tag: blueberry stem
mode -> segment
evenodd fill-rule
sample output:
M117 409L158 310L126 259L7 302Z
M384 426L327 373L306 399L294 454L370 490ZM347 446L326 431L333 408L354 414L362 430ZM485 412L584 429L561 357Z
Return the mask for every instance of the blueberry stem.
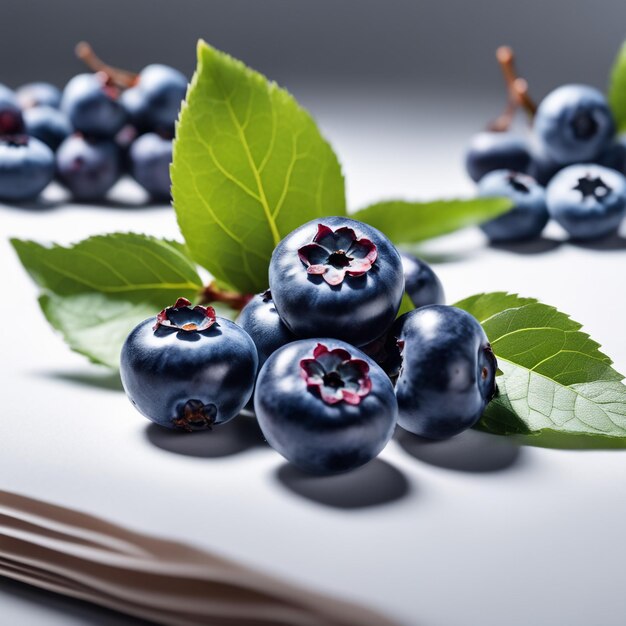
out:
M528 94L528 85L527 81L519 76L515 68L515 57L512 48L508 46L501 46L496 51L496 58L501 68L506 83L510 98L520 107L526 110L526 111L531 118L536 114L537 106Z
M496 58L501 68L503 74L507 89L508 98L506 108L502 114L488 126L489 130L497 132L504 132L509 130L518 108L524 109L531 120L533 119L537 109L537 106L528 93L528 82L519 76L515 68L515 58L512 48L505 46L501 46L496 51Z
M513 100L509 98L505 109L502 114L489 124L487 128L489 131L496 132L505 132L509 130L515 115L517 109L517 105Z
M82 41L75 46L75 55L86 64L88 68L95 72L100 72L107 77L108 82L119 88L123 89L134 86L137 82L138 78L137 74L118 68L109 65L104 62L97 56L89 43Z
M225 304L235 310L241 310L252 298L254 294L244 294L234 291L229 291L221 288L214 282L212 282L202 290L201 295L200 303L204 305L217 302Z

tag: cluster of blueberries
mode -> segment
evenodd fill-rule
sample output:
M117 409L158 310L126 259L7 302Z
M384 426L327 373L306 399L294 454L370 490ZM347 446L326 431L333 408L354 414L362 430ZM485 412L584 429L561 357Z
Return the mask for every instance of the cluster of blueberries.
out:
M562 226L573 240L590 240L606 237L617 232L626 211L626 139L615 137L615 125L606 97L596 89L581 85L564 85L549 93L535 111L531 136L527 139L510 131L488 131L477 134L473 139L466 154L466 169L471 178L477 182L480 196L509 196L514 207L507 213L482 225L482 229L491 241L498 242L529 240L538 236L551 217Z
M154 64L146 67L137 75L128 75L123 88L104 71L80 74L70 80L62 92L52 84L41 82L27 84L14 91L0 84L0 200L14 202L33 200L55 178L68 189L74 199L81 201L100 201L126 171L155 199L169 199L170 189L169 165L171 161L174 127L180 105L186 93L187 79L182 73L168 66Z
M235 322L216 316L213 307L195 305L183 299L141 323L129 334L121 353L121 378L129 399L144 416L164 427L189 431L203 430L228 421L246 409L254 412L267 442L295 466L312 473L335 473L357 468L381 453L397 425L419 436L435 439L450 437L474 425L495 393L496 360L485 334L477 320L463 310L444 304L444 293L438 277L424 261L399 253L389 240L375 228L345 217L329 217L304 224L282 240L273 252L269 272L269 290L250 299ZM396 318L404 293L412 300L415 310Z

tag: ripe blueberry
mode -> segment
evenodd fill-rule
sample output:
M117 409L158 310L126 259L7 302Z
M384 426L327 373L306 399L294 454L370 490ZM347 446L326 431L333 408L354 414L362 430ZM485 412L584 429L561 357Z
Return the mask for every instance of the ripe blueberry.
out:
M626 202L626 178L617 171L594 164L572 165L560 171L548 185L546 197L548 209L551 215L569 234L572 238L580 240L601 238L617 232L625 212Z
M17 136L4 137L0 139L0 200L21 201L33 199L52 181L54 174L54 155L50 148L36 138L21 135Z
M23 115L25 125L27 134L36 138L43 142L55 151L65 138L69 136L72 132L72 127L66 115L58 109L42 105L27 109Z
M463 310L451 306L433 305L414 310L400 317L390 332L399 341L402 352L402 367L395 387L399 410L398 424L403 428L422 437L437 439L453 436L472 426L477 422L495 391L496 360L484 331L476 319Z
M137 85L125 91L122 95L121 100L129 114L133 124L142 131L157 131L169 133L173 133L175 123L181 103L186 94L187 84L187 79L181 72L169 66L158 64L152 64L144 68L138 76Z
M260 369L271 354L284 345L296 339L289 329L284 325L277 312L269 289L263 293L254 296L241 311L236 321L251 337L257 349Z
M564 166L563 164L556 163L552 158L548 156L544 148L540 145L536 145L532 154L532 162L527 173L541 185L545 187L557 172L561 170Z
M622 174L626 174L626 137L620 137L609 146L594 162L605 167L616 170Z
M401 253L401 257L405 281L405 290L411 301L416 308L432 304L443 304L445 300L443 287L441 282L430 266L424 261L406 253Z
M531 155L527 144L523 138L508 132L480 132L473 137L467 150L465 159L466 169L470 177L477 183L486 173L494 170L505 169L520 172L527 172L531 162Z
M24 133L24 125L21 111L15 95L11 90L0 83L0 135L16 135Z
M129 153L130 172L133 177L154 199L169 199L171 183L169 169L172 158L172 143L171 139L165 139L154 133L147 133L137 138L130 146Z
M63 91L60 108L68 117L75 130L94 137L111 138L122 128L127 121L127 112L117 99L118 93L116 89L108 86L106 76L98 74L80 74L70 80Z
M388 333L361 348L363 352L372 358L383 370L395 386L402 366L402 354L404 346L403 342L398 340L390 331Z
M251 397L258 361L254 344L246 332L229 320L216 317L212 307L193 306L182 297L171 307L165 309L157 316L141 322L129 335L122 349L120 372L125 391L133 404L147 418L164 427L189 431L207 429L226 422L236 416Z
M533 161L527 173L536 180L541 185L546 187L552 178L567 165L563 164L557 163L550 158L542 147L538 146L533 152ZM622 138L618 138L610 143L606 149L590 162L612 169L614 169L626 175L626 139Z
M564 85L551 92L539 105L534 121L534 132L543 146L548 157L557 163L564 164L594 160L608 147L615 131L614 121L606 99L602 93L591 87L583 85Z
M24 110L34 107L42 106L46 106L54 108L58 108L61 100L61 92L56 86L46 82L35 82L22 85L16 91L16 97L20 107Z
M269 275L270 289L278 312L285 325L298 337L328 336L338 338L356 345L364 345L385 333L395 318L403 294L404 280L400 255L388 239L374 227L343 217L324 217L305 224L284 238L275 249L270 262Z
M110 140L102 140L88 139L79 135L71 135L59 147L56 154L57 173L60 181L68 188L76 200L98 200L102 199L119 178L121 172L120 153L116 144Z
M547 223L549 218L546 206L545 191L534 179L529 176L504 170L497 170L486 175L479 183L478 194L484 197L495 197L502 196L510 198L514 206L506 213L480 225L483 231L492 242L518 241L531 239L539 235Z
M346 343L335 339L309 339L289 343L272 354L259 373L254 399L255 410L260 427L269 444L289 461L305 471L320 474L344 472L363 465L378 455L392 436L397 416L397 404L391 382L383 371L365 354Z

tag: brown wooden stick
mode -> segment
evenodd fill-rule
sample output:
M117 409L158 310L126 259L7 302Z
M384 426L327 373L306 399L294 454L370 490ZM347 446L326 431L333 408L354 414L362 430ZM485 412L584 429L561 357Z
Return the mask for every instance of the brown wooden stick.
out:
M289 582L255 571L226 558L182 544L145 535L75 510L0 490L0 574L39 587L104 606L166 626L334 626L397 626L396 622L371 609L296 586Z

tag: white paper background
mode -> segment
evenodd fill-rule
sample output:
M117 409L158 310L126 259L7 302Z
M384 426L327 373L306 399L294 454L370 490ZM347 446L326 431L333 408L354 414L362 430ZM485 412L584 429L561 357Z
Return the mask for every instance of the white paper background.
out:
M173 437L154 428L131 407L113 377L69 351L47 325L36 304L36 290L7 244L7 236L69 242L94 233L123 230L171 236L177 233L173 212L165 208L111 208L64 205L42 211L0 207L0 394L0 488L83 510L149 533L177 539L226 555L303 584L376 606L406 623L433 626L494 626L623 624L626 604L623 588L626 504L626 452L580 452L521 448L471 432L453 442L405 449L395 439L376 462L351 475L333 479L305 479L293 472L276 453L258 443L252 422L243 419L206 436ZM465 140L497 106L481 108L468 100L438 100L402 92L380 99L353 93L317 94L297 93L318 118L344 164L352 208L389 196L424 198L472 193L460 163ZM624 281L626 241L619 238L600 251L546 241L517 252L489 249L477 231L442 239L429 247L445 261L436 265L450 302L480 291L510 290L541 299L573 315L615 360L617 369L626 372L625 296ZM93 623L98 613L0 584L2 623L35 625L72 623L63 611L73 612L75 623ZM139 197L129 181L116 189L117 198ZM555 227L547 235L562 236Z

